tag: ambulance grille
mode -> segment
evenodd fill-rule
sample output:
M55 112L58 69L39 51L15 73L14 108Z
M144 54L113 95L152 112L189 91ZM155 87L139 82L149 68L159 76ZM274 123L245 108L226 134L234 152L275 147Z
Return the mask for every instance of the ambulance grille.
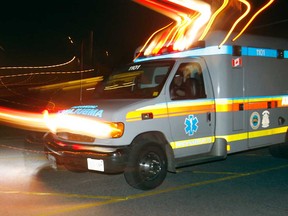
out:
M64 140L74 141L81 142L94 142L95 140L95 138L93 137L87 136L76 134L65 132L59 132L55 134L57 135L57 137Z

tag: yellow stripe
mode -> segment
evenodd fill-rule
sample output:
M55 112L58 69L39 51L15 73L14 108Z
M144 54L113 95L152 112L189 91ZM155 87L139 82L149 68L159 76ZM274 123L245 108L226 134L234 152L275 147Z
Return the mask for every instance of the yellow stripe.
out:
M209 99L207 100L202 100L198 101L193 100L173 102L168 103L169 108L173 108L180 107L180 108L192 106L198 106L207 105L211 105L215 104L214 100Z
M207 101L196 102L192 101L178 102L174 102L166 104L164 103L146 106L129 112L126 115L126 120L127 122L138 121L142 120L142 116L141 118L142 113L149 112L153 113L154 118L166 118L172 115L173 116L185 116L191 113L191 108L199 106L199 110L196 112L214 112L209 107L208 111L207 108L203 110L200 106L214 105L214 101L213 100L209 100ZM168 111L167 111L168 107L171 112L170 111L168 116Z
M278 97L271 97L257 98L249 98L249 102L261 102L265 101L263 102L268 101L282 101L282 98L285 98L280 96Z
M251 138L256 138L274 135L285 133L287 132L288 128L288 127L279 127L281 128L276 128L251 132L245 133L241 133L230 135L216 136L216 138L222 138L224 139L229 143L244 140ZM177 149L195 146L209 144L214 142L215 141L215 137L211 136L207 137L206 137L191 139L172 142L170 144L173 149Z
M228 143L231 142L233 142L243 140L250 138L256 138L268 136L275 135L283 133L286 133L288 129L288 126L284 127L282 127L270 129L256 131L245 133L241 133L237 134L229 135L216 136L216 138L221 138L225 139Z
M248 138L248 133L241 133L237 134L229 135L216 136L216 138L221 138L225 139L228 143L231 142L233 142L246 139Z
M215 142L215 137L213 136L208 136L210 137L205 137L192 139L184 140L173 142L170 143L170 144L173 150L174 149L184 148L188 147L201 145L210 144Z
M278 127L280 128L276 128L264 130L249 132L249 138L255 138L268 136L273 135L284 133L288 130L288 127Z

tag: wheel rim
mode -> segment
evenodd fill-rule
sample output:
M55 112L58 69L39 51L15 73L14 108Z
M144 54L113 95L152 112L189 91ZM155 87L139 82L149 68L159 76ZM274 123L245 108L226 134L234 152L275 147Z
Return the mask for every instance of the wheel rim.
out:
M152 152L147 153L144 157L143 156L139 162L140 173L143 179L144 179L147 181L155 179L161 171L162 169L162 165L160 157L156 153Z

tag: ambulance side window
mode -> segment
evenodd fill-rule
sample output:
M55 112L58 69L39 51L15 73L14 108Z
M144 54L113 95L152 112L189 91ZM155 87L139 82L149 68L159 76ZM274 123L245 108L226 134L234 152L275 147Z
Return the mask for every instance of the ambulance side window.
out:
M170 96L172 100L180 100L191 99L206 98L206 95L204 85L203 76L200 64L194 62L192 63L182 63L179 67L172 81L169 90L170 88Z

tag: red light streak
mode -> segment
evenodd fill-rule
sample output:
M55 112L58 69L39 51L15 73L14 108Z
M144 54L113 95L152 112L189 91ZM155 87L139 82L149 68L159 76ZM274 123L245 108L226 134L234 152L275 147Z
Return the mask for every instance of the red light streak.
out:
M144 55L148 55L153 52L153 47L154 47L156 43L152 43L152 41L151 43L149 42L155 37L153 36L157 35L160 32L166 29L172 25L172 23L170 23L170 24L158 30L152 34L145 44L141 49L139 54L143 52L145 49ZM151 45L148 45L149 43L150 43L150 44Z
M178 22L181 22L181 16L183 17L187 15L184 13L179 13L179 11L173 8L173 6L163 4L165 1L157 3L155 0L133 0L136 2L153 10L169 17L174 20ZM167 2L167 0L166 1Z

